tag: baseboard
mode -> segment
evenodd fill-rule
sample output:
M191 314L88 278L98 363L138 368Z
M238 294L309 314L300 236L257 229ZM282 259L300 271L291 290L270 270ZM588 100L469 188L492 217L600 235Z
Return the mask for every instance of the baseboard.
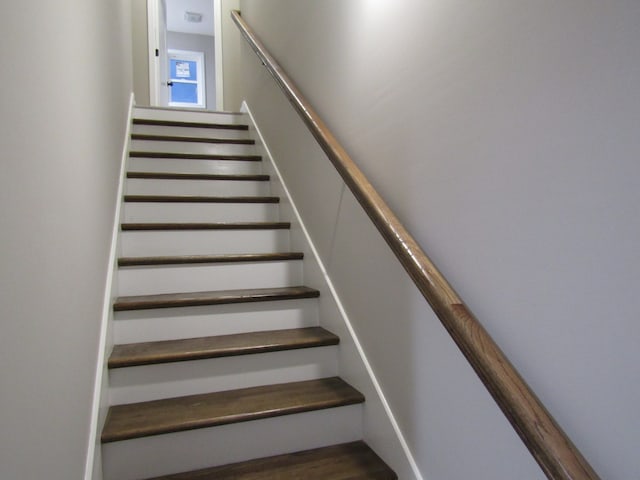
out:
M100 327L100 335L96 359L96 367L87 453L83 480L98 480L102 479L99 432L106 416L107 404L107 392L106 383L107 379L106 364L108 353L111 347L109 339L109 328L112 318L112 298L115 286L117 267L118 236L122 206L121 199L123 195L125 176L127 166L132 119L135 103L134 94L131 93L130 98L126 129L124 137L118 186L114 216L104 296Z
M343 378L365 392L367 409L374 415L385 415L385 421L376 420L374 425L365 426L365 431L369 428L371 438L364 437L382 458L393 467L400 478L422 480L422 476L379 383L334 286L300 214L293 200L275 161L248 105L243 101L241 111L247 113L250 120L250 134L255 137L257 154L263 154L272 172L278 179L272 179L272 185L279 186L285 198L280 201L284 211L289 206L291 214L286 220L292 222L292 232L299 229L302 234L303 249L305 253L305 277L307 265L315 266L316 274L313 279L325 285L312 285L323 293L328 293L347 334L348 338L341 337L341 348L354 349L357 354L359 365L349 365L350 376L346 371L341 373Z

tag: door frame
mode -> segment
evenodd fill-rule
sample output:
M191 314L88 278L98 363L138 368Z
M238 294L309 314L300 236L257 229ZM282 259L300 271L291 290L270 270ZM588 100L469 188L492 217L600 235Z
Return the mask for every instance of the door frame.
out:
M167 78L161 78L161 73L160 57L156 55L156 48L161 45L160 36L164 34L160 30L160 2L164 0L147 0L147 21L148 43L149 87L149 97L150 105L158 107L162 105L162 101L161 88L167 88L166 85ZM213 2L214 18L215 78L216 100L215 109L222 110L223 104L223 89L222 26L222 0L209 0ZM168 103L168 95L165 97Z

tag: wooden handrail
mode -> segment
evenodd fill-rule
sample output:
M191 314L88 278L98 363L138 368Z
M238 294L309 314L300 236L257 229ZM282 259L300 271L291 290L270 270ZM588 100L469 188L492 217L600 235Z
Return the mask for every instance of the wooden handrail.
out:
M599 477L543 405L483 327L401 223L330 131L282 68L271 55L237 11L231 11L232 18L251 47L288 99L390 247L484 384L548 478L556 480L595 480Z

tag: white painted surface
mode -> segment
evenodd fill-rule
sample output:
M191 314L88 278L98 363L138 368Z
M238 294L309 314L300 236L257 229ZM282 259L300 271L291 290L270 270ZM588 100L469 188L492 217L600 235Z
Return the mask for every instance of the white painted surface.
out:
M124 219L128 222L253 222L278 221L278 204L226 203L173 203L167 202L163 203L145 202L127 202L124 210Z
M0 272L0 384L0 479L83 479L87 456L100 329L121 154L131 88L131 4L125 1L71 0L67 2L3 3L0 25L4 40L0 45L0 55L6 67L0 97L2 172L0 179L0 243L2 247L2 268Z
M131 150L136 151L161 152L190 153L205 154L249 155L253 155L255 150L253 145L233 144L220 144L198 143L178 141L135 140L131 140Z
M167 27L170 31L210 36L214 36L214 13L212 0L166 0L167 8ZM202 20L198 23L185 21L185 12L202 13Z
M315 348L203 360L113 369L109 373L109 393L112 404L123 404L202 393L222 391L257 386L331 377L338 374L338 362L337 347Z
M133 133L160 135L169 135L173 136L184 135L188 135L194 137L200 137L207 138L211 137L220 138L247 138L247 130L237 130L206 128L194 128L158 126L144 125L133 125Z
M213 196L217 195L224 196L266 196L270 195L270 186L268 181L230 181L208 180L170 180L148 179L128 179L126 186L126 194L149 195L208 195Z
M640 226L633 207L639 203L637 128L640 106L637 90L640 6L635 1L599 3L566 2L482 3L404 0L398 2L278 0L267 2L242 0L242 12L361 167L458 290L603 478L626 479L640 476L640 462L634 452L640 430L635 407L640 401L637 345L640 334L636 320L640 305L634 291L640 270L636 244ZM496 430L496 446L510 442L494 410L475 380L448 380L448 366L466 378L464 363L438 330L423 303L415 302L411 288L391 284L395 298L387 301L403 309L370 309L346 305L358 333L363 332L363 346L426 478L512 478L518 468L518 477L535 478L541 474L519 453L510 466L498 447L488 453ZM308 207L317 199L304 187L293 187L305 177L286 166L297 159L279 141L278 132L266 130L267 140L276 139L273 149L300 210L340 290L361 295L361 300L376 299L377 279L388 277L389 264L378 256L374 241L347 226L359 223L357 209L343 205L335 240L338 251L324 249L313 224L333 230L337 217L320 218ZM271 110L269 77L245 48L243 64L244 93L260 124L277 124L281 131L298 129L283 106ZM463 459L442 455L442 445L457 445L459 440L468 445ZM370 255L356 255L349 274L341 265L360 245L363 239ZM324 182L330 198L336 198L332 181ZM401 378L409 378L409 387L395 388Z
M130 167L132 171L164 172L173 173L200 173L223 174L257 174L261 173L261 163L253 161L209 160L172 159L162 158L150 158L132 157L130 163Z
M222 123L247 123L243 115L236 113L215 112L192 110L186 110L162 108L148 108L140 107L135 109L134 118L141 118L163 120L192 121L197 122Z
M127 256L184 255L242 253L270 253L288 251L289 245L289 235L287 230L244 230L236 231L226 230L218 231L210 230L192 231L125 231L122 235L122 255Z
M100 326L100 334L96 358L96 372L94 384L87 457L84 475L85 480L100 480L102 469L100 452L101 448L99 431L105 420L109 408L108 393L108 381L107 360L113 345L112 331L113 313L112 307L114 294L117 290L117 259L119 226L122 212L122 202L117 202L115 206L107 273ZM131 92L128 113L127 130L124 136L121 157L119 178L116 198L121 198L126 180L125 176L127 168L129 135L135 95Z
M217 465L325 446L331 444L353 441L362 437L361 405L350 406L203 429L106 444L103 448L106 466L105 480L129 480L185 471Z
M119 279L118 283L120 295L141 295L157 293L163 293L251 288L273 288L298 285L302 284L302 261L281 261L277 262L232 263L177 265L136 267L121 267L118 272Z
M299 328L318 325L317 299L303 299L214 306L119 312L115 313L114 330L114 343L132 343L228 334L243 333L254 331Z

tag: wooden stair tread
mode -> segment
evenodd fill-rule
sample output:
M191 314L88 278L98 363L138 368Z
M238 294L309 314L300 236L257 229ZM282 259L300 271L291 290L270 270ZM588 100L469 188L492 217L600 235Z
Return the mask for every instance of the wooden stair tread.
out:
M240 161L254 161L258 162L262 160L262 157L258 155L241 155L219 154L202 154L194 153L143 151L131 151L129 154L130 157L139 158L152 158L175 159L207 160L217 160Z
M158 477L149 480L274 480L293 479L316 480L396 480L398 475L365 443L360 441L343 444L258 459L194 471Z
M147 119L139 118L133 118L133 125L161 126L174 127L203 128L233 130L248 130L248 125L244 124L225 124L217 123L195 122L186 121L164 120Z
M293 299L314 298L319 297L319 291L305 286L295 286L291 287L244 289L192 292L118 297L113 306L114 311L123 311L162 308L169 308L195 306L272 301Z
M179 223L154 222L152 223L121 223L121 230L126 231L152 231L163 230L167 231L178 230L259 230L282 229L290 229L290 222L242 222L228 223L224 222L208 223L199 222Z
M303 252L286 252L282 253L248 254L201 255L163 256L139 257L122 257L118 259L118 267L141 266L164 265L190 264L213 263L263 262L266 261L275 261L298 260L303 259Z
M242 389L158 400L110 407L102 434L102 442L104 443L240 422L355 404L364 402L363 395L338 377L246 388Z
M129 194L124 196L124 201L131 203L135 202L140 203L245 203L279 203L280 199L275 196L227 196L223 197L219 196L187 195L133 195Z
M339 344L339 337L320 327L302 328L244 333L185 339L150 342L115 345L108 362L108 367L112 369L126 367L194 360L299 349L335 345Z
M191 173L156 172L142 172L138 171L132 172L127 172L127 178L132 179L149 179L172 180L212 180L235 181L270 181L270 175L260 174L253 175L249 174L240 175L224 174L213 174Z
M140 134L134 133L130 135L132 140L158 141L177 142L199 143L228 144L251 145L255 144L255 140L251 139L220 138L195 137L187 136L166 135Z

